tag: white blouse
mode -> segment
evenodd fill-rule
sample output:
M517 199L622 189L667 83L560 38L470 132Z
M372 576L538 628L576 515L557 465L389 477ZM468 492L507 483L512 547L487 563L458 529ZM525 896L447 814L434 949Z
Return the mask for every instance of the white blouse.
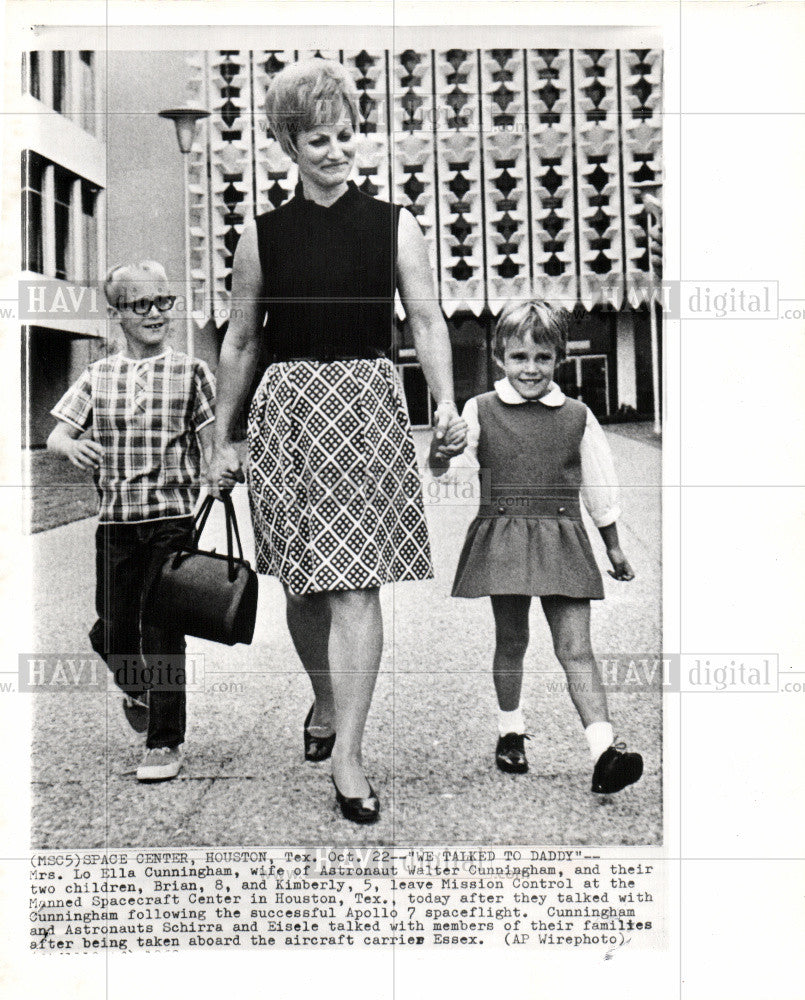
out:
M608 443L601 427L593 413L587 407L587 419L580 447L581 467L581 497L595 525L600 528L614 523L620 515L617 479ZM465 405L462 416L468 426L466 450L451 460L451 468L478 468L477 449L480 436L480 427L476 400L472 397ZM508 404L519 404L528 402L514 387L506 377L495 383L494 389L501 400ZM556 383L552 382L547 393L537 401L541 404L554 407L562 404L566 396Z

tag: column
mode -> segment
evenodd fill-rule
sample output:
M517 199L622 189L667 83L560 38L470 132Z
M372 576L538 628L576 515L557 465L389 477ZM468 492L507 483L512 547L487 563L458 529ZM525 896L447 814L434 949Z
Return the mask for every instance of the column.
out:
M633 314L629 311L618 311L616 315L616 355L617 377L617 406L625 405L637 408L635 333L634 329Z
M51 278L55 277L56 269L55 195L55 188L54 165L49 163L44 170L42 190L42 209L43 269L44 275Z
M70 218L72 253L72 264L71 273L67 274L67 279L78 284L85 284L89 278L86 272L86 263L83 236L82 199L82 180L76 176L71 185L70 208Z

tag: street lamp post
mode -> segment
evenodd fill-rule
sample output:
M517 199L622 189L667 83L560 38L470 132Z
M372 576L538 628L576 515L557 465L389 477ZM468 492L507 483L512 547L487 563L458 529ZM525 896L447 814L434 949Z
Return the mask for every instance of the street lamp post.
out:
M201 108L188 105L182 107L166 109L159 112L159 116L173 121L183 163L184 199L185 258L186 264L185 285L186 335L188 356L194 357L194 334L192 312L192 288L190 238L189 181L189 155L195 136L198 121L208 117L210 112Z

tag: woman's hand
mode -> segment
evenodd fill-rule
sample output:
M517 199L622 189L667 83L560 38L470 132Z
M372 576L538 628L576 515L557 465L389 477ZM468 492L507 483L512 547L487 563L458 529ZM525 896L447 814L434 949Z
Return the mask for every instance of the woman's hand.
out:
M452 457L461 453L466 446L467 430L467 424L461 419L457 419L447 429L443 438L438 438L434 432L429 449L428 464L432 473L438 476L447 471Z
M234 442L227 442L222 444L216 444L207 469L206 482L211 495L218 499L232 490L235 484L245 482L245 477L240 456Z
M456 405L452 400L444 400L438 404L434 414L435 418L434 432L436 440L441 441L445 439L449 429L458 423L464 423L460 419Z
M457 417L446 429L444 436L440 439L434 435L434 451L437 456L448 459L463 452L466 446L468 425L463 419Z

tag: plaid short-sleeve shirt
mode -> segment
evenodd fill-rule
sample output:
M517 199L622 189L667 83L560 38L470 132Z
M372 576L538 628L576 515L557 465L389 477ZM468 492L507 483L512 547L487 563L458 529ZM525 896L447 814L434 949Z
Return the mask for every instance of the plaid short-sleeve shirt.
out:
M91 428L92 438L102 446L104 453L97 479L100 496L99 522L108 523L147 521L191 515L198 495L200 472L200 448L196 433L214 419L215 380L204 362L169 349L158 356L135 360L118 353L91 364L50 413L82 431Z

